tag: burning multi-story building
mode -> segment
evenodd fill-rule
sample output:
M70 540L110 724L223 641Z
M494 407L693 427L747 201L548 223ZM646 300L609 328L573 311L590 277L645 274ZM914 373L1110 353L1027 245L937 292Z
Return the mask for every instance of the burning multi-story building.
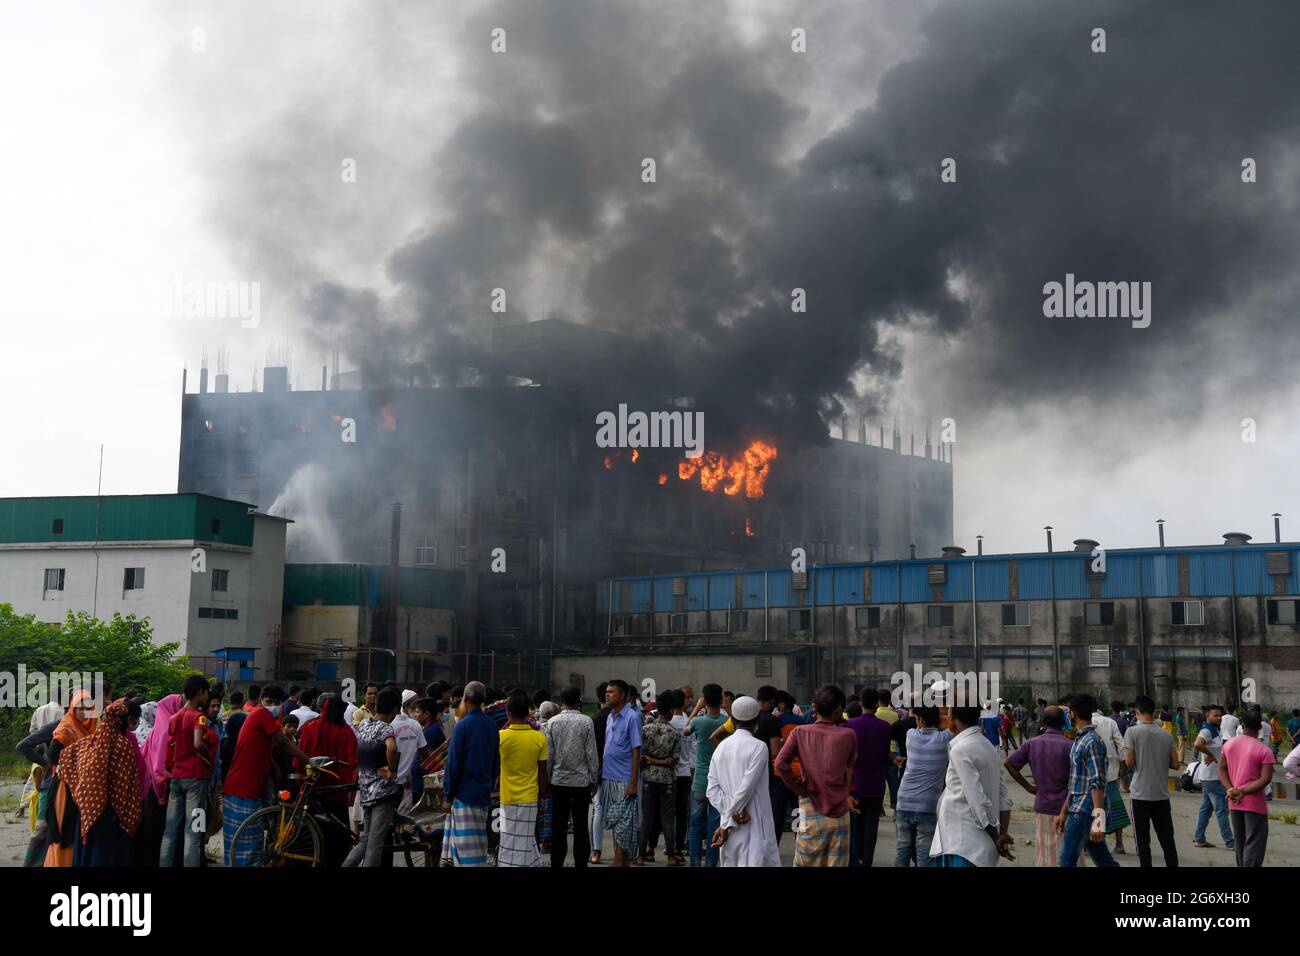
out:
M226 375L183 396L178 490L258 502L269 512L291 518L287 557L290 562L351 562L478 570L466 578L457 652L471 656L488 652L545 656L559 648L581 647L594 637L596 582L615 576L769 566L804 546L810 562L882 559L934 553L952 538L952 472L948 454L928 442L908 455L895 428L888 449L864 421L840 422L840 437L770 433L699 406L631 340L610 333L553 320L497 328L490 368L469 378L423 372L378 383L322 370L321 390L291 390L286 367L267 367L259 392L231 393ZM621 405L648 410L703 412L707 426L702 456L686 459L681 448L600 448L595 441L597 415Z

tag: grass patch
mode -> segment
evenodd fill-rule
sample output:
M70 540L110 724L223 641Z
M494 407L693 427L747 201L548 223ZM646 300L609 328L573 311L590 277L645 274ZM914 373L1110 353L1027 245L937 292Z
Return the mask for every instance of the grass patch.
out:
M1300 814L1294 813L1281 814L1283 821L1288 824L1295 825Z
M20 782L26 779L31 767L30 763L18 753L0 753L0 781L9 782Z

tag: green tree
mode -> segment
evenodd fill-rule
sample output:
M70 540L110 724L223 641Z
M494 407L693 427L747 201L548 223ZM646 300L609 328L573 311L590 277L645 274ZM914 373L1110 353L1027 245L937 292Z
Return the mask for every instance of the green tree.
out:
M28 673L102 673L106 688L114 698L128 692L152 701L179 690L186 677L195 672L185 657L177 655L179 644L154 644L149 620L115 614L110 622L97 619L85 612L70 612L62 624L42 623L31 615L17 615L9 604L0 604L0 671L17 677L19 665L23 665ZM32 711L21 698L18 707L0 708L0 754L13 755L15 744L27 733ZM25 699L26 687L16 688Z

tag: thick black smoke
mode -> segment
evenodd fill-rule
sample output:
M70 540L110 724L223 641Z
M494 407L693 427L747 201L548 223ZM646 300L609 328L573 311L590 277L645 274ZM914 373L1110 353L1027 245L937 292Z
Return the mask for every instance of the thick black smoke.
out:
M405 57L420 30L456 30L463 38L462 88L473 103L409 192L438 212L388 255L383 295L315 269L301 300L310 338L325 351L340 342L347 357L377 376L408 364L432 370L487 349L492 289L506 288L512 322L554 315L637 336L672 361L717 435L735 431L817 438L842 410L879 412L901 365L890 331L918 327L966 341L964 360L935 385L951 402L1010 407L1048 395L1141 401L1175 383L1197 382L1223 361L1223 328L1262 362L1289 368L1297 341L1284 303L1293 286L1300 137L1299 5L1111 0L950 0L933 5L915 41L879 82L825 90L818 84L878 27L852 2L765 9L746 33L712 4L582 0L502 1L475 6L449 26L445 9L406 13L405 30L358 34ZM1154 294L1152 327L1137 331L1121 320L1043 318L1042 286L1069 273L1095 281L1149 281ZM240 147L251 180L273 150L295 147L271 135ZM289 105L276 130L310 128L315 113ZM265 262L311 259L301 248L290 255L263 234ZM808 53L791 52L791 28L808 30ZM492 28L507 30L507 53L489 52ZM656 158L658 183L641 183L642 158ZM1258 161L1258 184L1240 180L1244 157ZM940 162L957 161L957 183L940 182ZM790 311L794 288L807 290L807 313ZM871 16L907 18L886 2L870 8ZM1107 53L1090 49L1098 26L1106 31ZM342 108L321 121L339 124L354 113ZM836 111L817 110L821 95L835 97Z

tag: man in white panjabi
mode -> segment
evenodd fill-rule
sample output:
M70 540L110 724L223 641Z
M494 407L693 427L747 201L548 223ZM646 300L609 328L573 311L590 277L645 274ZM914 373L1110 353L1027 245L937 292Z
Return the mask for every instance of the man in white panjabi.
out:
M746 696L734 700L731 713L737 731L719 743L713 755L708 772L707 799L719 813L720 826L713 836L713 845L720 847L720 865L724 867L780 867L780 861L768 786L768 767L771 757L768 747L753 736L760 710L757 700Z

